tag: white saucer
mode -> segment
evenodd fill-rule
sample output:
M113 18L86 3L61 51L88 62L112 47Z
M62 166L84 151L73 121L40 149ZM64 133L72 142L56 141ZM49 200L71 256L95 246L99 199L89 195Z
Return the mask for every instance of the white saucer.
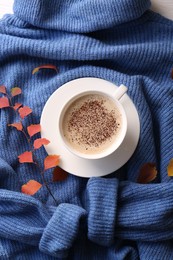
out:
M136 148L139 138L140 130L140 126L139 117L136 109L132 101L127 94L124 94L120 101L124 108L127 118L127 124L128 126L127 133L123 142L119 148L113 153L105 158L88 160L89 159L83 159L71 153L64 145L61 140L58 130L58 118L59 118L61 109L64 105L73 95L78 95L81 91L92 90L99 90L106 93L111 95L115 90L117 86L110 82L99 78L89 78L79 78L71 81L63 85L54 92L50 97L46 103L42 112L41 119L41 134L42 138L46 138L51 142L45 148L48 154L55 154L60 155L61 160L59 166L66 171L74 175L84 177L104 176L115 171L125 164L129 159L132 155Z

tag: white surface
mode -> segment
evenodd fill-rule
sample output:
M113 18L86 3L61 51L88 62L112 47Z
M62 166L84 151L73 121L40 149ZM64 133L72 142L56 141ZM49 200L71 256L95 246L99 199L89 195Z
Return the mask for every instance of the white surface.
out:
M156 11L157 12L168 18L173 20L173 0L151 0L152 4L152 10ZM8 13L12 13L12 7L14 0L0 0L0 19L4 14ZM139 1L144 1L142 0L136 0ZM26 0L22 0L24 1Z
M5 14L9 13L13 13L13 4L14 0L0 0L0 18Z
M138 114L135 107L133 103L126 93L120 100L125 111L127 119L127 124L128 126L126 135L124 140L120 147L113 153L105 158L101 159L94 159L90 160L81 158L76 156L67 149L61 139L58 127L58 123L60 115L61 110L65 103L74 96L77 95L83 91L100 91L108 95L112 96L112 95L117 87L112 83L108 81L96 78L81 78L69 82L65 84L59 88L51 95L46 104L42 112L41 118L41 122L42 129L41 133L42 137L50 140L50 144L44 147L49 154L59 154L61 159L60 162L60 167L66 171L71 173L75 175L83 177L102 176L106 175L118 169L126 163L132 155L137 145L139 138L140 127Z

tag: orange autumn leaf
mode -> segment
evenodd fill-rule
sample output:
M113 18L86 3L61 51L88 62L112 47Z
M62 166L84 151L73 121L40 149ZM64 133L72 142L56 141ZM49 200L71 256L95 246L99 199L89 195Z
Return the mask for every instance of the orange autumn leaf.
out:
M34 149L39 149L41 146L46 145L47 145L51 142L45 138L39 138L35 140L34 143Z
M33 163L33 156L31 151L27 151L18 156L20 164L21 163Z
M26 183L27 184L22 185L21 190L22 193L29 195L34 195L42 186L43 185L38 182L34 180L31 180Z
M157 174L156 164L154 163L147 163L145 164L141 167L140 172L138 177L137 182L142 184L146 184L152 181L156 178Z
M56 71L58 74L58 70L56 66L51 64L44 64L46 65L42 65L37 67L33 69L32 73L33 75L39 71L41 69L52 69Z
M6 87L2 85L0 87L0 93L6 94L7 92L6 91Z
M70 174L59 167L57 166L53 171L53 182L62 181L64 181L68 176Z
M27 130L30 137L31 137L37 133L39 133L41 130L41 125L39 124L31 124L31 125L27 127Z
M11 89L11 93L12 97L16 96L22 93L22 92L21 88L17 87L15 87Z
M9 124L7 125L10 126L15 127L18 131L22 131L23 127L21 122L17 123Z
M171 159L167 167L167 172L169 177L173 176L173 159Z
M7 97L3 97L1 98L0 99L0 109L3 108L10 107L9 101Z
M27 116L32 113L32 109L30 107L26 106L19 108L18 112L19 112L20 117L23 119Z
M44 163L44 170L45 170L58 166L59 162L59 160L60 156L58 155L49 155L45 158Z
M13 107L14 111L15 110L19 109L22 105L21 103L15 103L15 105Z

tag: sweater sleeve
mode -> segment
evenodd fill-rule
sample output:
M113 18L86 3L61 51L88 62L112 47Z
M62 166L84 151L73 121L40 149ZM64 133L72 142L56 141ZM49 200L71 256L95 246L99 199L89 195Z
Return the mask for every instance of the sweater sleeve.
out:
M120 182L119 184L117 179L93 178L89 180L87 189L88 195L89 212L88 221L88 235L89 239L98 244L110 246L116 238L144 241L153 241L168 240L173 238L173 220L172 216L173 212L173 198L172 193L173 187L173 183L151 184L145 184L147 185L138 184L127 181Z
M0 190L0 237L6 238L39 247L40 251L56 257L63 257L67 256L69 250L75 240L81 232L86 232L86 223L88 227L88 238L95 243L106 246L112 245L117 238L144 241L159 241L173 238L173 221L172 217L173 209L173 199L172 195L173 184L163 184L143 185L132 183L127 181L119 183L116 178L111 179L101 178L91 178L88 182L85 200L85 209L76 205L65 203L60 204L58 207L46 207L36 199L19 193L5 190Z

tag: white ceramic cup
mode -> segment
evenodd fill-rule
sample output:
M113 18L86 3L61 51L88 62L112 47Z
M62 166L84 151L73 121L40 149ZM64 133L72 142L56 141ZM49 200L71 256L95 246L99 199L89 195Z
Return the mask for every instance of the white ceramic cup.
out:
M122 105L120 101L123 96L127 91L127 87L123 85L120 85L116 90L115 88L115 92L110 95L105 92L97 91L91 91L82 92L79 94L74 96L61 108L59 120L58 124L60 136L61 140L62 139L63 143L68 150L75 155L85 159L100 159L108 156L114 152L119 148L123 141L126 135L127 129L127 121L126 114ZM113 101L115 106L118 110L121 115L121 122L122 124L120 132L116 141L112 142L109 147L102 152L94 153L88 154L90 153L83 153L78 151L71 146L64 136L63 127L62 128L65 113L69 107L73 102L81 97L90 94L98 94L107 97Z

